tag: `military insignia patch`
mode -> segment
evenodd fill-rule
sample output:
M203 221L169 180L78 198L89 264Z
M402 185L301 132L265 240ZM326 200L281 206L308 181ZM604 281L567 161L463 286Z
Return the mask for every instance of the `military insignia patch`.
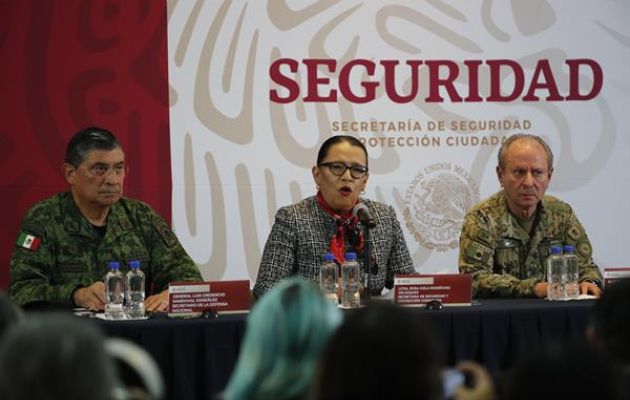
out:
M20 236L18 237L17 244L19 246L32 251L36 251L39 247L41 243L41 238L24 232L21 232Z
M581 232L580 231L577 227L573 226L568 230L567 234L569 237L570 238L574 241L578 240L580 237Z
M493 250L489 247L480 242L475 241L471 241L469 245L466 249L465 254L466 259L471 260L477 261L485 263L488 263L493 254Z
M171 229L166 222L162 219L155 219L152 224L162 238L167 246L171 247L177 244L177 239Z
M586 257L590 257L592 253L592 250L590 245L589 242L584 240L584 241L579 242L576 247L577 251L581 256Z

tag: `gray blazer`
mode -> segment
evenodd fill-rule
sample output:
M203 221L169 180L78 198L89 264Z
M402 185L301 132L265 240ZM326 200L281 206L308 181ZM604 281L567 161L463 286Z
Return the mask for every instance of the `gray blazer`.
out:
M314 282L319 282L319 267L323 262L324 256L329 250L330 242L337 229L336 221L319 207L316 197L312 196L292 205L280 208L276 214L274 224L265 246L253 291L258 298L271 288L279 281L289 276L300 275ZM394 274L409 274L415 271L400 225L393 207L366 199L359 200L367 205L376 225L370 232L369 240L372 251L372 270L376 267L378 272L371 277L372 294L379 294L384 287L393 288ZM364 260L362 252L356 255L363 271ZM346 251L354 251L346 239Z

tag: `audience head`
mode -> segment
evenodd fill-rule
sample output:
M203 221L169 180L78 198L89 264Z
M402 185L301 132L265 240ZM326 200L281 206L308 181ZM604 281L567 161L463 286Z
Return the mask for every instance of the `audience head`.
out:
M21 309L17 305L13 303L8 295L4 292L0 291L0 340L4 334L11 326L15 325L18 321L22 319L23 313Z
M165 390L162 376L158 366L146 350L132 342L123 339L115 338L108 338L105 344L106 351L115 364L117 380L116 397L127 400L158 400L163 398Z
M503 398L507 400L526 400L537 399L542 400L573 399L608 399L612 400L620 398L620 383L609 359L600 352L595 351L584 344L570 344L559 346L551 346L532 353L527 358L520 361L515 366L508 374Z
M7 331L0 346L0 398L7 400L27 399L31 400L48 399L82 400L86 399L99 400L108 400L112 398L112 391L115 381L113 366L105 351L104 338L93 323L67 314L50 313L30 315Z
M253 308L248 318L246 332L241 348L237 364L223 395L224 399L272 399L277 400L301 398L308 392L317 360L329 336L341 320L341 315L337 307L325 298L318 287L302 278L294 277L280 282L271 290L259 299Z
M607 287L602 296L593 307L590 324L588 328L587 335L592 344L606 352L617 363L623 365L630 366L630 278L624 278Z
M321 146L317 158L317 163L312 169L313 178L323 198L334 211L349 212L355 205L361 192L365 190L369 175L368 168L368 157L366 147L356 138L351 136L340 135L330 137Z
M441 398L442 388L440 375L441 361L437 341L427 321L412 311L392 304L372 304L346 315L344 322L333 335L324 351L313 387L312 399L344 399L348 398L369 399L420 399L435 400Z

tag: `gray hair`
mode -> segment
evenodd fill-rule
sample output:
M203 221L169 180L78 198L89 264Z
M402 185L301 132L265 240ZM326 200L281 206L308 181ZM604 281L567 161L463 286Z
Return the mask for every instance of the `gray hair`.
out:
M550 148L546 142L540 137L536 135L531 134L519 133L520 134L515 134L507 138L502 144L499 150L498 155L498 166L503 170L505 166L505 153L511 144L519 140L529 140L534 141L541 145L547 154L548 169L550 170L553 169L553 154Z

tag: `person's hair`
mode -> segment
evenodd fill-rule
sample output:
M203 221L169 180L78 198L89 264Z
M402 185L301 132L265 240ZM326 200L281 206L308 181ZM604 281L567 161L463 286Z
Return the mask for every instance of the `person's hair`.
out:
M584 343L571 343L559 345L549 345L532 352L526 357L517 362L513 368L507 373L501 398L512 400L526 400L537 399L542 400L573 399L604 399L615 400L621 398L622 388L620 380L610 361L605 355L590 348Z
M107 151L116 149L121 147L116 137L109 131L105 129L97 127L88 127L82 129L75 133L68 143L64 161L72 166L77 167L88 157L90 152L94 150L103 150Z
M112 399L112 391L115 381L113 364L106 354L103 343L105 339L93 322L81 319L68 314L50 313L48 314L31 314L7 331L0 346L0 397L4 400L14 400L27 399L31 400L48 399L84 400L84 399L107 400Z
M340 322L341 315L337 307L327 300L317 286L299 277L292 277L280 282L271 290L259 299L248 316L247 326L236 367L222 396L223 399L271 399L278 400L302 397L309 391L317 361L329 336Z
M319 149L316 162L318 166L326 157L331 147L336 144L340 143L345 142L353 146L358 147L362 149L365 155L366 161L366 168L368 165L368 155L367 150L365 146L360 140L355 137L346 135L336 135L332 136L323 142Z
M149 353L144 349L138 345L128 340L119 338L108 338L105 343L105 348L107 353L111 358L115 365L117 381L116 390L116 395L120 398L128 400L159 400L163 398L165 390L163 378L159 368Z
M550 148L546 142L540 137L536 135L530 134L518 133L520 134L515 134L507 138L502 144L498 152L498 165L501 169L505 169L505 153L511 144L517 141L522 140L527 140L534 141L540 145L545 151L547 156L548 168L550 172L553 168L553 154Z
M387 304L371 304L346 316L344 322L331 338L321 358L310 399L344 399L348 398L367 399L424 399L433 400L442 398L442 387L440 375L442 359L437 340L429 323L417 313L403 307Z
M630 278L625 278L617 281L606 288L601 297L594 306L591 314L590 327L595 334L597 342L597 346L600 347L616 361L624 365L630 366Z
M0 341L4 334L9 328L17 323L23 318L23 312L21 308L11 301L10 297L4 292L0 290Z

